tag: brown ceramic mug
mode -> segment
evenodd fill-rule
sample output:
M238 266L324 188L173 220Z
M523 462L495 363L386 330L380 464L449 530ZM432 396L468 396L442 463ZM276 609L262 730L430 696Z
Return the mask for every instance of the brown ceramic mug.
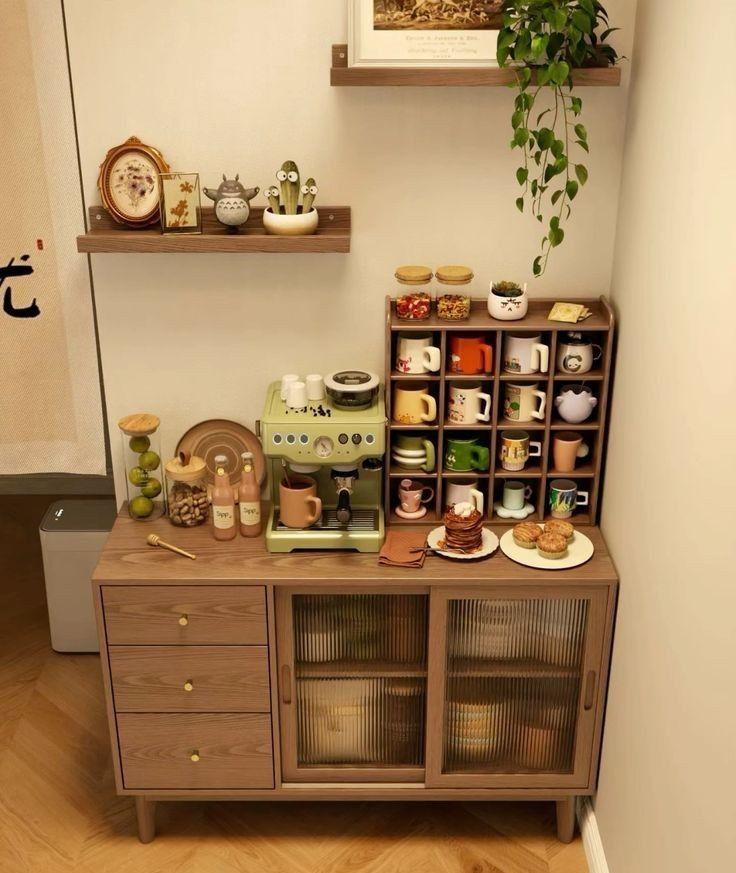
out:
M292 473L289 486L284 479L279 484L280 497L279 516L281 523L290 528L297 529L304 529L312 526L320 519L322 512L322 502L317 495L317 483L309 477L294 476Z

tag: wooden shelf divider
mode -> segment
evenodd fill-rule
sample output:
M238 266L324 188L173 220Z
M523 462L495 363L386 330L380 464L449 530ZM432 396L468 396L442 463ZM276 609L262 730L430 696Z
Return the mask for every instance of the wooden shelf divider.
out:
M510 68L488 67L411 67L407 66L391 67L348 67L348 47L344 44L332 45L331 86L440 86L503 87L515 81L514 71ZM572 74L573 82L576 87L619 87L621 80L621 67L576 68Z
M288 253L349 253L351 244L351 207L318 206L319 224L316 232L310 235L287 237L267 234L262 222L263 208L252 208L249 220L239 233L229 233L216 219L212 208L202 208L202 234L162 234L159 225L143 229L128 228L115 222L103 206L93 206L88 209L90 231L77 237L77 251L84 253Z

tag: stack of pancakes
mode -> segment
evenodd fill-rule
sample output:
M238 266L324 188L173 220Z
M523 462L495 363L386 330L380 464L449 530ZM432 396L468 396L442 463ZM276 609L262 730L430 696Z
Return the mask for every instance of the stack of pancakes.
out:
M480 550L482 546L483 522L483 515L469 503L460 503L448 510L444 515L445 537L445 549L466 552L474 552Z

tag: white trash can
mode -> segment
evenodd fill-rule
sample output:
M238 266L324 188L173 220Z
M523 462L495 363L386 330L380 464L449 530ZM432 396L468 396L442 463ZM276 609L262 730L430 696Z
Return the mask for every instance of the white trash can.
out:
M52 647L56 652L67 653L99 652L99 647L93 606L91 576L116 516L116 501L111 498L91 498L87 499L66 499L54 503L48 508L39 529L42 552Z

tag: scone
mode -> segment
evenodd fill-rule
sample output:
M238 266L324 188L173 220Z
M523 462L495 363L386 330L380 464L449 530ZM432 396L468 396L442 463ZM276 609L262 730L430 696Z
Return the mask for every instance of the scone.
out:
M557 533L544 532L537 539L536 546L539 554L543 557L549 559L559 559L563 557L567 554L568 550L567 542L564 536Z
M541 529L536 523L530 522L521 522L513 527L513 541L520 547L530 549L535 548L537 541L542 533Z
M544 533L555 533L564 536L569 545L574 540L574 532L575 530L573 524L568 521L561 519L550 519L544 523Z

